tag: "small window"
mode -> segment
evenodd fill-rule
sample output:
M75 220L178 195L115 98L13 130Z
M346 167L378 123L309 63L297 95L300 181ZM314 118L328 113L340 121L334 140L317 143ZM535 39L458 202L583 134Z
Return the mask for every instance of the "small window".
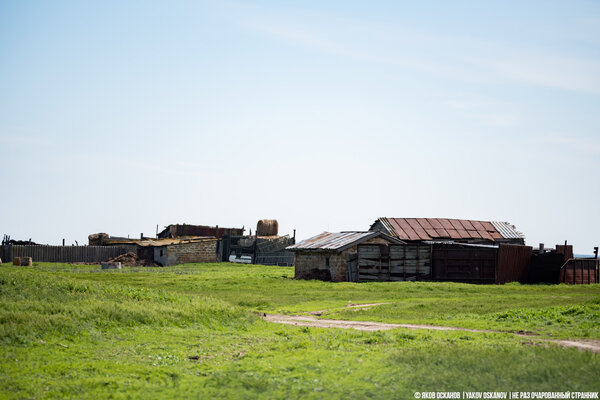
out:
M161 258L163 255L163 251L161 248L160 253Z
M329 268L330 266L330 258L328 255L325 260L326 266L327 267Z

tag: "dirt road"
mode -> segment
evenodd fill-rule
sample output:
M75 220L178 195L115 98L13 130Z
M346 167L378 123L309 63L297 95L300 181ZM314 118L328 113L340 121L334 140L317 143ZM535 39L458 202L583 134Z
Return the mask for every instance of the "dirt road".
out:
M576 340L572 339L566 340L544 339L530 334L462 328L454 327L429 325L407 324L396 324L365 321L319 319L312 315L291 315L265 314L264 319L269 322L301 326L328 328L354 329L364 331L378 331L389 330L398 328L413 329L423 329L445 331L460 331L480 333L510 333L522 337L527 337L537 341L555 343L564 347L573 347L584 350L600 353L600 340ZM370 306L372 305L361 305L363 306Z

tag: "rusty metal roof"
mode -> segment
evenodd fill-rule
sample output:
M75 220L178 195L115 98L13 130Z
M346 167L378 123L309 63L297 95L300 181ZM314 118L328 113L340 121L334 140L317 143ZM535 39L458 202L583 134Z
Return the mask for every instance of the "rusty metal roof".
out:
M286 248L288 250L313 250L334 251L339 252L372 238L380 236L394 243L403 244L404 242L378 231L358 232L360 231L352 231L348 232L337 232L335 233L325 232L295 244Z
M424 240L447 239L471 239L493 241L505 239L524 239L523 234L516 230L515 226L507 222L497 222L455 219L433 218L387 218L383 217L374 222L380 221L392 236L396 237L403 240Z

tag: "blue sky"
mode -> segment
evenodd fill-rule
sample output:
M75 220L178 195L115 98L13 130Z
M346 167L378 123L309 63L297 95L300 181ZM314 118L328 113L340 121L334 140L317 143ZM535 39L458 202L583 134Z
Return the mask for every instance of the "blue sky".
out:
M577 253L588 253L600 243L600 184L600 5L597 1L545 2L385 2L317 1L281 2L19 1L1 1L0 6L0 138L1 160L0 233L45 243L87 242L87 234L100 231L115 235L154 234L157 224L183 223L254 227L259 218L277 218L284 234L295 228L300 239L325 230L365 230L378 217L439 217L510 221L526 234L528 244L572 242Z

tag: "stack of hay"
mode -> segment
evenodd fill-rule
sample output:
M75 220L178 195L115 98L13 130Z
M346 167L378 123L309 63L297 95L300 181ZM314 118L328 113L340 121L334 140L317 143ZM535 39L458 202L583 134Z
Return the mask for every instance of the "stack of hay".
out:
M16 266L32 266L32 257L14 257L13 260L13 265Z
M109 235L105 233L95 233L97 234L92 234L88 236L89 244L91 246L99 246L103 244L103 240L109 238Z
M278 236L278 220L270 220L264 219L258 221L256 231L258 236Z

